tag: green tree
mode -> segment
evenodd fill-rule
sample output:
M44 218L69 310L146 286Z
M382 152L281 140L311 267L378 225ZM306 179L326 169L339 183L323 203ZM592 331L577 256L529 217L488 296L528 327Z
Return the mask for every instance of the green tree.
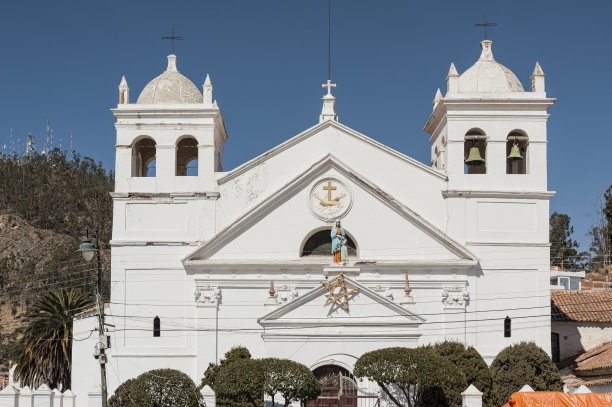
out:
M571 238L574 231L573 226L571 226L571 218L566 214L554 212L550 217L549 235L550 245L550 261L551 265L560 267L567 270L574 270L583 267L582 261L586 255L584 252L580 253L577 250L579 246L577 241Z
M205 372L200 386L199 387L200 389L207 385L214 389L215 380L218 374L221 369L226 366L230 363L236 361L246 359L251 359L251 355L248 349L244 347L239 346L237 347L232 347L229 351L225 353L224 358L218 364L210 363Z
M317 380L311 370L304 365L287 359L267 358L261 360L264 377L264 392L270 396L272 401L272 406L275 406L275 398L276 394L280 394L285 400L285 407L289 406L294 401L302 401L315 399L320 395L321 391Z
M500 352L493 361L491 365L491 370L495 389L501 398L501 402L507 402L511 394L518 391L522 387L527 384L537 391L562 391L563 385L558 370L547 353L532 342L521 342L521 343L507 347Z
M591 242L589 250L592 255L589 267L591 270L606 269L612 264L612 184L604 193L600 195L595 204L593 216L593 223L587 235L591 237Z
M459 367L464 374L468 385L473 384L477 389L483 393L483 406L488 407L496 407L501 404L497 394L493 386L492 376L489 367L477 350L471 346L466 348L462 343L451 341L445 341L436 344L432 347L434 351L448 359L458 367Z
M71 358L72 354L73 318L75 314L93 305L92 301L79 289L63 289L43 295L34 306L22 335L15 343L11 349L10 356L13 363L17 365L15 371L15 378L25 385L35 388L44 383L53 389L61 387L68 390L71 386Z
M356 377L369 379L376 382L394 404L399 407L407 406L411 407L442 406L459 407L462 403L461 392L467 388L467 382L464 374L458 367L449 360L427 347L413 348L415 349L396 347L382 349L365 353L356 362L354 372Z
M261 360L253 359L240 359L231 362L219 369L215 379L213 389L216 396L216 405L220 407L263 407L264 403L264 377Z
M188 375L180 371L172 369L156 369L144 373L133 379L130 379L120 385L108 402L109 407L131 407L135 406L142 407L199 407L204 406L203 399L195 384Z

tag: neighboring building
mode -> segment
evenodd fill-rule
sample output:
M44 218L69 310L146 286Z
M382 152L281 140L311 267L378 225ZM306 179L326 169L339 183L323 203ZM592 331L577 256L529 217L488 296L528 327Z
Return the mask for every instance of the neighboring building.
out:
M551 291L551 303L552 321L551 326L552 338L552 354L554 362L559 362L594 348L612 340L612 291L588 291L555 290Z
M565 391L569 393L573 393L582 385L587 386L591 392L598 393L612 393L612 341L594 348L581 354L572 360L564 367L560 370L565 386Z
M171 367L182 370L199 383L205 369L235 345L247 346L255 357L291 358L308 366L319 376L340 373L351 380L354 363L364 352L390 346L414 347L450 338L476 347L489 363L503 347L522 341L533 341L550 353L549 199L555 194L547 189L547 112L555 100L546 96L543 73L538 63L531 77L531 91L525 91L517 76L493 59L490 41L484 40L479 60L461 76L451 63L444 97L438 89L425 129L430 135L431 165L424 164L338 122L329 81L319 123L231 171L223 171L222 160L227 133L208 75L201 90L177 71L175 55L168 56L168 69L145 87L136 103L130 103L127 80L121 80L119 104L113 111L117 133L111 272L111 302L109 310L112 340L107 371L110 392L126 380L153 368ZM76 318L73 351L73 387L76 394L87 394L100 380L98 361L93 359L95 318ZM347 238L348 262L332 264L330 231L338 219ZM252 125L265 135L266 121L275 119L273 114ZM359 387L376 392L376 385L360 382ZM275 99L262 97L262 103L274 103ZM349 295L338 295L339 287Z
M585 277L585 271L574 271L570 272L561 270L559 267L555 266L551 268L550 283L551 289L556 290L561 289L582 290L582 281Z

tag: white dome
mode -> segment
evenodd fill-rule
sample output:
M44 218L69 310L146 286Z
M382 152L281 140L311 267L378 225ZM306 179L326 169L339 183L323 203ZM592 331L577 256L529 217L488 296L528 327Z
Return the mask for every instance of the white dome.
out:
M168 55L168 66L167 70L147 84L139 96L137 102L139 104L188 104L203 103L203 97L197 86L191 81L177 70L176 65L176 55Z
M486 40L481 42L482 52L479 60L459 77L459 84L458 88L460 93L499 93L524 92L523 86L515 74L506 67L500 64L494 60L491 48L492 41Z

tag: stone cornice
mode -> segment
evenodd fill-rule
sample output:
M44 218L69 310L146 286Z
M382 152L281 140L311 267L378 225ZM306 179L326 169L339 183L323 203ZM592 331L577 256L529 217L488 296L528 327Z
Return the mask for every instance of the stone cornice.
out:
M493 190L487 191L483 190L479 191L471 190L446 190L441 191L443 198L502 198L525 199L550 199L557 193L554 191L513 191Z

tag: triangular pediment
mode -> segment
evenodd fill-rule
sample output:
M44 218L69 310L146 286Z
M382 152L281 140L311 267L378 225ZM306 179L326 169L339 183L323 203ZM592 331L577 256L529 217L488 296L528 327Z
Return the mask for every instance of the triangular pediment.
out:
M220 231L215 237L204 243L182 261L187 267L202 264L214 265L217 261L224 263L256 261L263 263L273 263L277 261L288 261L301 262L310 260L299 256L300 243L315 228L325 228L326 222L313 216L305 201L309 198L309 188L319 180L329 178L342 179L354 196L351 211L346 215L347 231L360 241L359 260L380 260L414 262L433 264L437 262L462 262L466 265L475 265L477 257L467 249L391 195L330 154L323 158Z
M354 292L346 298L346 309L338 302L328 300L331 294L329 289L322 284L318 287L276 309L259 319L258 323L265 328L302 327L342 327L353 326L362 328L366 327L398 325L409 327L417 326L426 320L401 305L384 296L384 292L377 292L370 288L349 277L343 276L344 284L348 287L352 287ZM335 278L330 277L329 281L334 282Z

